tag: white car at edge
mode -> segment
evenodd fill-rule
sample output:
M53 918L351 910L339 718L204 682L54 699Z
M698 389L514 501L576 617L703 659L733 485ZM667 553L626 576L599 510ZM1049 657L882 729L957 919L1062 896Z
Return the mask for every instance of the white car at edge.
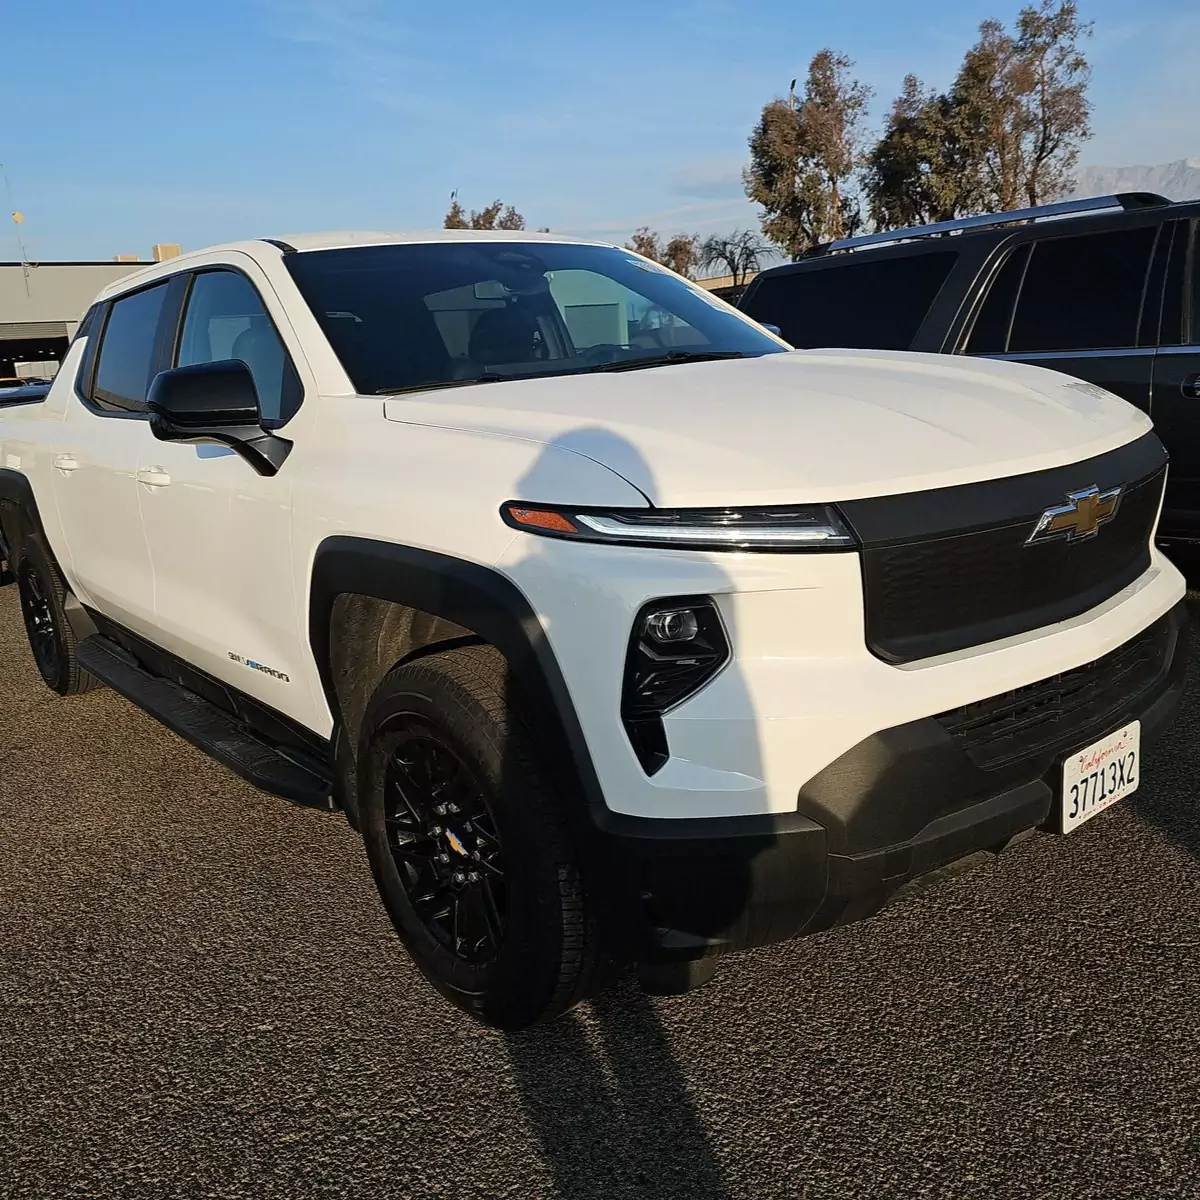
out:
M670 993L704 981L723 952L791 937L872 913L908 880L1040 830L1069 831L1139 785L1144 745L1170 720L1183 686L1184 580L1153 546L1167 458L1145 415L1104 391L1034 367L898 353L796 351L703 290L623 249L538 234L336 234L241 242L186 255L123 278L97 297L44 401L0 411L0 551L17 586L35 660L48 686L66 694L106 682L257 786L305 804L342 809L362 833L383 901L415 963L445 996L484 1022L511 1029L555 1016L595 990L611 963L636 962L647 990Z

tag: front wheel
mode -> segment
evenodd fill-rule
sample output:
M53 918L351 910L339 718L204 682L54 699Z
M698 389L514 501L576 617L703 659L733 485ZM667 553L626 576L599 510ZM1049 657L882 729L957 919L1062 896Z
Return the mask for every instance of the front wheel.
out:
M519 1029L556 1016L588 996L594 986L599 958L599 935L576 849L547 766L510 690L505 659L490 647L468 645L394 668L376 689L364 719L358 775L359 818L373 874L389 916L418 968L445 997L481 1022L501 1029Z

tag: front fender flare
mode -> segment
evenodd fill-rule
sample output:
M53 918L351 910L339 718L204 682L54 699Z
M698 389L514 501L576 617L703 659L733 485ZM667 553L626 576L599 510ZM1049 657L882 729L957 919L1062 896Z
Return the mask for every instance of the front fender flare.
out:
M341 715L333 676L330 637L334 602L340 594L359 594L407 606L460 625L497 648L506 660L518 688L550 744L558 746L561 765L576 782L593 820L602 822L607 809L587 743L562 673L540 620L522 591L511 581L491 568L422 549L350 536L332 536L317 546L310 583L309 640L327 701L338 725Z

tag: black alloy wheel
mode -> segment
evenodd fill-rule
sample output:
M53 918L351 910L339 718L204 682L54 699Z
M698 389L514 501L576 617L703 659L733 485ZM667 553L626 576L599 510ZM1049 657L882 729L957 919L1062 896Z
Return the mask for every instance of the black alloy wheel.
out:
M391 726L400 736L388 763L385 781L385 823L389 848L404 889L414 912L432 936L455 956L471 966L483 966L500 952L505 930L506 894L502 848L496 825L481 788L465 763L434 727L416 714L408 714Z
M598 901L587 886L580 845L564 809L576 799L543 730L535 731L501 654L490 646L468 643L393 666L373 692L359 727L353 777L356 813L372 873L389 916L416 967L445 998L472 1017L494 1028L518 1030L561 1014L594 992L607 968Z
M35 565L29 558L23 558L18 569L18 588L22 612L35 662L45 680L58 678L61 668L60 641L52 601Z
M67 606L71 601L69 590L53 558L40 537L33 535L26 538L17 553L16 574L21 611L34 661L46 685L61 695L79 694L100 686L100 682L83 668L78 659L76 634L67 614Z

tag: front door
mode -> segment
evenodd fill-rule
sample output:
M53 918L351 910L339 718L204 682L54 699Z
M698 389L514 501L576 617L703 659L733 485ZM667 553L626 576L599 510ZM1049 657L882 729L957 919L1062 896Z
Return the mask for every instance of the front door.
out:
M1167 537L1200 539L1200 272L1195 265L1196 222L1177 222L1175 241L1163 302L1161 343L1155 362L1151 415L1156 428L1171 456L1160 532Z
M303 723L313 722L313 701L304 664L306 638L302 640L291 558L291 478L288 461L276 476L260 476L240 455L220 445L153 442L143 446L138 465L142 518L154 571L156 639L160 645L201 669ZM264 424L278 427L292 416L300 401L299 378L253 281L239 270L215 269L196 272L184 310L176 366L240 358L254 377Z
M1157 327L1142 319L1158 226L1150 222L1126 228L1069 236L1044 236L1035 241L1021 281L1007 343L1007 358L1055 370L1098 385L1149 412ZM1157 295L1150 298L1157 319Z

